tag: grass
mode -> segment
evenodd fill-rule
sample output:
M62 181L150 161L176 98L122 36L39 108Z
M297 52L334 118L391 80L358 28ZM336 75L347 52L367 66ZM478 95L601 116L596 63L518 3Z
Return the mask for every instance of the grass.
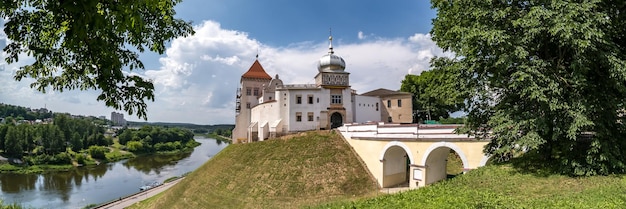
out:
M555 173L550 165L529 163L538 160L524 157L517 158L507 163L490 165L459 175L463 167L458 156L452 152L448 158L448 175L455 177L420 189L390 195L377 193L374 181L365 175L366 171L359 164L347 145L333 133L306 133L292 138L248 144L238 144L230 145L208 162L171 189L153 198L137 204L132 208L347 208L526 208L623 208L626 204L626 175L619 175L584 177L572 177Z
M509 162L508 164L492 165L477 169L451 179L420 189L392 195L384 195L373 198L365 198L355 201L342 201L318 205L312 208L623 208L626 204L626 175L583 177L572 177L556 174L546 174L545 170L525 170Z
M66 171L74 168L74 166L72 165L40 165L26 166L12 165L8 163L0 163L0 173L13 173L22 174L41 173L49 171Z
M369 195L378 191L375 181L368 176L367 172L339 135L331 132L307 132L294 137L247 144L234 144L227 147L198 169L190 174L184 179L158 197L136 204L132 208L298 208L303 206L342 199L347 199Z

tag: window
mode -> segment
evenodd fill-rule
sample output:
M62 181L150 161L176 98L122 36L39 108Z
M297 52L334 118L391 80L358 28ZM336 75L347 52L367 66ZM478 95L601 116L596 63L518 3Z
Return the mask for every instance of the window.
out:
M246 90L246 95L249 95L247 96L251 95L252 91L253 90L249 87L247 87Z
M259 88L254 88L254 96L258 96L259 94Z
M246 105L247 108L250 108L251 107L251 103L249 102L247 102Z
M392 122L392 117L390 115L388 118L388 122Z
M313 97L314 96L310 95L308 97L308 104L313 104Z
M379 105L380 104L376 103L376 111L379 111Z
M308 114L308 121L313 121L314 117L314 113L312 112L308 112L307 116Z
M269 100L272 100L272 97L270 95Z
M401 101L403 100L399 99L397 100L398 106L399 107L403 106L402 105Z
M331 95L331 104L342 104L342 95Z
M391 100L387 100L387 107L391 107Z
M302 113L300 112L296 112L296 122L301 122L302 120Z
M298 95L296 97L296 102L297 104L301 104L302 102L302 96Z
M317 100L317 103L319 103L319 97L315 100Z

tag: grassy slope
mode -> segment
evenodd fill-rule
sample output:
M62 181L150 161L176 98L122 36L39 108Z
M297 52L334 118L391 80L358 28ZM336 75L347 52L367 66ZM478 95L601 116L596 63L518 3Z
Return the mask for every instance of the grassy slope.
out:
M346 201L316 206L320 208L451 208L606 208L626 208L626 175L585 177L576 178L537 171L531 171L520 169L509 164L484 167L454 178L425 188L392 195L387 195L355 201Z
M158 197L135 205L134 208L288 208L293 208L340 199L347 199L357 196L363 196L377 192L376 183L368 175L348 146L338 134L325 132L307 132L289 139L279 139L256 143L230 145L205 164L189 175L181 182Z

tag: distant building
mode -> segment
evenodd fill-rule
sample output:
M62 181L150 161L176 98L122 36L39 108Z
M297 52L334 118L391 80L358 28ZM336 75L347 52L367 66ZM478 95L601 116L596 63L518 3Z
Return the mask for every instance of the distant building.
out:
M349 78L350 73L345 71L345 61L341 57L334 54L332 43L332 37L330 37L329 52L318 61L318 72L315 78L315 84L283 84L278 75L273 78L267 74L257 59L246 73L242 74L236 98L236 122L232 135L233 143L260 141L290 133L310 130L331 129L341 126L346 123L386 122L395 123L411 123L413 118L412 113L412 94L384 89L379 89L359 95L350 87Z
M127 125L127 121L124 119L124 115L120 113L112 112L111 115L111 120L114 126L125 126Z

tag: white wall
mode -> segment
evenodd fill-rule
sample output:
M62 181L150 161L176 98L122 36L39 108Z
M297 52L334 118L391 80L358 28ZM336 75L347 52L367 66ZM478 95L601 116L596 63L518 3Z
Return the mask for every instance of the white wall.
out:
M256 106L251 109L251 115L250 120L252 123L257 122L258 124L258 137L260 141L269 137L269 125L274 123L275 121L280 120L279 107L279 103L273 101L266 103L260 104Z
M354 113L355 117L354 122L358 123L362 123L370 121L374 122L381 121L381 105L379 97L374 97L357 95L353 98L355 99L353 106L354 106ZM378 103L378 109L377 105Z
M320 112L323 106L321 89L283 89L276 92L280 92L281 114L284 120L287 124L288 130L289 132L298 131L314 130L318 129L319 123L318 119L320 115ZM302 121L296 121L296 115L299 111L302 117ZM313 95L313 104L308 104L308 96ZM313 112L313 121L308 121L308 113ZM297 95L302 97L301 103L297 105ZM318 97L320 102L318 104Z

